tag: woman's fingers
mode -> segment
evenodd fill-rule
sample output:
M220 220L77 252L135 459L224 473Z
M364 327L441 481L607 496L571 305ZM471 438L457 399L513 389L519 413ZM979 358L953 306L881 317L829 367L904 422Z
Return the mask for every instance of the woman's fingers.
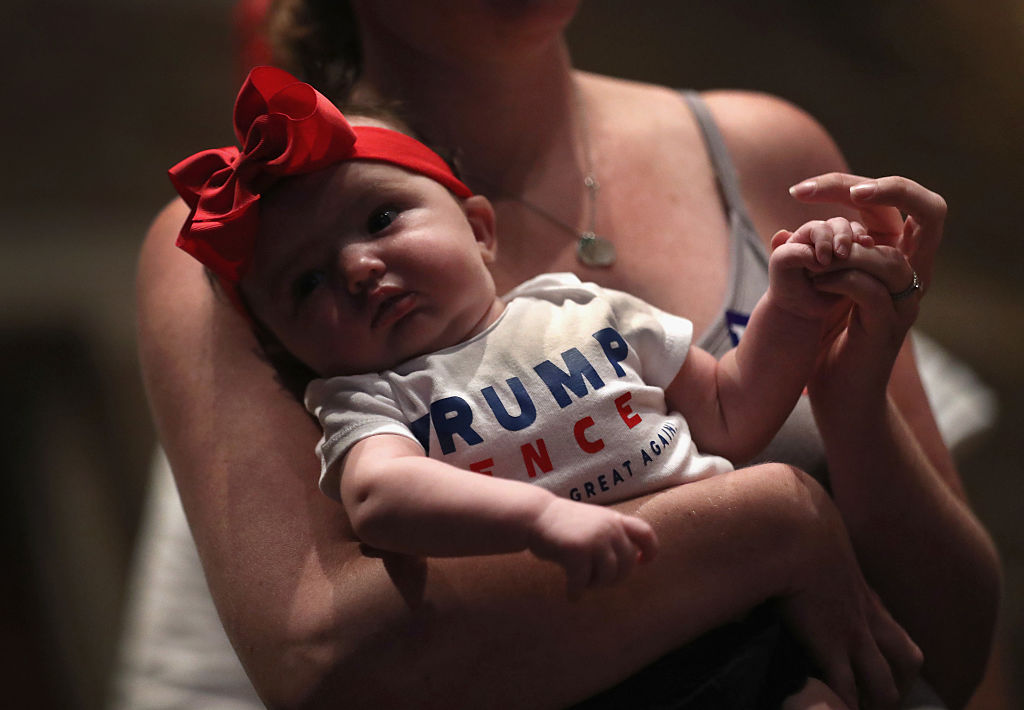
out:
M920 649L901 626L896 622L875 593L871 591L873 605L869 619L874 639L879 650L885 658L894 683L900 695L905 694L919 675L923 660L923 655Z
M858 689L853 670L845 663L838 663L830 667L823 668L822 672L827 685L841 698L846 706L851 709L860 707Z
M915 218L922 229L941 231L946 217L947 207L945 200L938 194L907 178L899 176L890 176L859 182L849 189L854 206L869 205L881 205L894 207L902 212Z
M942 238L948 205L940 195L907 178L893 176L878 179L852 188L851 193L859 204L883 204L895 207L907 215L900 241L896 246L907 256L920 276L923 289L930 283L936 255Z
M858 682L859 694L867 708L883 708L888 710L898 707L900 694L890 662L880 649L874 638L868 637L863 640L860 652L854 656L854 669Z
M865 227L874 235L886 242L894 241L900 238L903 232L903 218L896 206L888 205L874 197L865 200L861 194L855 199L852 193L854 186L879 182L872 179L845 173L826 173L806 180L790 188L791 195L798 200L811 203L828 203L845 205L859 210Z
M897 249L883 246L869 247L855 241L851 246L848 258L841 262L834 264L832 270L825 272L835 274L850 271L859 271L879 281L896 301L902 301L914 294L913 285L915 272L906 257ZM823 281L825 276L817 277Z
M937 250L942 237L947 210L946 202L940 195L905 177L891 176L874 179L843 173L827 173L807 180L791 188L791 195L802 201L819 203L828 202L850 206L860 211L868 231L886 243L899 247L910 260L921 277L923 288L929 283ZM908 215L905 221L900 213Z

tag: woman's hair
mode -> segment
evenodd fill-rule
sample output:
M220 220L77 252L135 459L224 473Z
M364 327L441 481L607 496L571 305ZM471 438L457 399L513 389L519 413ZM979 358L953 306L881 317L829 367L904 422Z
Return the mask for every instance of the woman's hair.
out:
M459 163L458 152L449 146L439 146L436 140L418 128L415 119L400 99L375 99L379 103L372 105L352 103L352 94L363 68L361 43L358 25L348 0L264 0L269 2L262 31L270 51L269 60L276 66L312 85L336 104L344 112L389 120L397 124L397 128L427 144L453 167Z
M266 33L274 64L312 85L340 105L346 103L362 69L362 54L358 28L348 0L272 0L267 13Z

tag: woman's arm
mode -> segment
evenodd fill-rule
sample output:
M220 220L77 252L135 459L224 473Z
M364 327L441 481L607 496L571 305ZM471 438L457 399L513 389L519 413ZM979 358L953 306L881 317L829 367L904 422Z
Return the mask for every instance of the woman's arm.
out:
M341 461L340 495L355 532L362 541L378 549L405 554L435 557L490 555L528 550L539 557L560 564L567 573L569 598L576 598L587 588L606 585L621 580L640 562L648 562L656 556L657 538L651 527L644 521L608 508L561 498L541 486L463 470L425 456L419 444L406 436L379 433L356 442Z
M279 387L247 328L227 304L215 298L197 263L172 245L186 208L175 202L157 218L141 251L138 278L138 329L143 374L160 439L166 449L217 607L229 636L260 694L271 706L405 706L411 696L424 708L458 698L469 706L557 707L587 696L631 674L659 656L772 597L783 598L789 615L815 645L815 655L838 678L856 678L870 695L883 696L887 659L900 677L912 663L912 650L869 599L837 518L818 489L786 467L766 467L754 475L739 472L680 487L619 507L650 522L662 542L658 558L622 583L571 603L564 597L560 570L527 554L445 560L364 554L340 506L319 493L314 445L320 432L301 406ZM869 639L897 639L883 644L884 660ZM845 603L821 604L822 595Z
M1001 589L1000 566L993 544L959 492L959 483L953 468L938 468L927 452L935 443L911 427L901 411L916 412L927 403L892 395L865 403L858 392L821 391L812 383L810 390L815 416L824 437L834 498L848 527L864 572L893 614L926 652L923 672L952 708L964 705L981 680L990 649ZM945 477L958 482L951 487Z
M999 600L1000 567L990 539L964 500L959 475L943 442L926 399L909 342L903 346L888 383L889 398L874 398L871 411L849 407L849 399L862 393L838 388L828 395L819 387L826 379L824 371L811 397L825 441L833 489L866 573L890 609L922 647L925 655L925 675L953 706L960 705L978 683L987 659ZM776 229L837 213L863 222L864 218L849 193L850 184L830 186L810 203L789 199L788 188L811 176L845 169L845 162L829 136L809 116L776 99L759 95L720 93L707 97L737 163L745 196L758 229L767 238ZM929 245L914 255L917 272L929 273L941 227L944 204L901 181L890 186L932 203L926 216ZM831 370L831 384L851 383L845 377L859 365L847 362L844 370ZM884 192L873 198L885 205Z
M889 378L888 364L894 357L866 358L869 352L879 352L916 318L918 294L894 304L889 290L870 280L852 279L842 287L858 300L889 306L893 317L875 322L856 309L845 339L835 345L809 386L812 404L824 437L830 464L833 495L848 525L864 569L890 607L923 646L937 649L926 660L925 671L952 706L964 705L981 678L991 645L1001 586L999 561L991 540L968 507L957 471L934 423L914 362L911 342L904 343ZM932 278L932 267L947 207L942 198L911 181L896 177L870 181L840 173L816 177L816 190L804 199L838 200L858 208L909 255L925 291ZM869 199L849 188L855 184L877 186ZM948 633L953 618L963 634ZM955 674L942 660L958 661ZM901 540L899 553L892 553L892 540ZM913 585L934 591L929 595L916 592ZM911 571L913 586L905 583Z

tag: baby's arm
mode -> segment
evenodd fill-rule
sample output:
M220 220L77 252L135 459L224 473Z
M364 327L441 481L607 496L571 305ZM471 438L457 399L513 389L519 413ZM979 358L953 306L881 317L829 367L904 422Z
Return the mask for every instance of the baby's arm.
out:
M817 289L810 277L814 273L843 268L860 268L872 242L861 226L841 218L807 223L795 232L779 231L772 240L769 289L755 307L739 345L718 360L703 350L692 347L677 377L666 390L668 404L685 416L700 450L725 456L739 466L764 448L792 410L809 377L822 344L830 312L840 300Z
M587 587L613 583L629 573L638 561L646 562L656 554L657 542L653 529L644 521L607 508L564 499L539 486L472 473L426 457L417 443L403 436L380 433L355 443L342 462L340 494L356 533L367 545L400 553L437 557L493 554L529 550L541 558L553 561L566 568L569 596L576 597Z

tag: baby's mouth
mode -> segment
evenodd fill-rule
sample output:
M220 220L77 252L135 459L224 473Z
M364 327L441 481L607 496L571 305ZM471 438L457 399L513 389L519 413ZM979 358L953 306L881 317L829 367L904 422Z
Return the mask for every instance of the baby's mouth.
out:
M378 297L371 321L371 328L375 329L392 325L410 312L415 305L415 296L412 292L398 290L388 294L382 294Z

